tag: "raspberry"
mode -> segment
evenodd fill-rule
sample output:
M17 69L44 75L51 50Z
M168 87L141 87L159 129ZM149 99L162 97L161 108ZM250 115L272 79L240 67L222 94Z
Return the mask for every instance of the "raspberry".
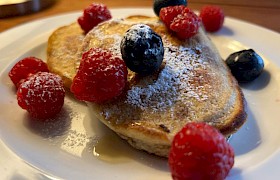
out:
M160 14L160 18L164 23L167 27L170 30L176 34L178 38L182 39L186 39L191 37L195 35L198 31L200 24L200 18L190 9L182 5L178 6L171 6L164 8L161 9Z
M211 32L215 32L219 30L223 25L224 19L224 13L222 9L220 7L216 6L208 5L203 7L200 12L200 16L202 20L202 22L206 30L206 31Z
M177 17L185 8L185 6L184 5L181 5L177 6L172 6L164 8L163 7L160 11L160 18L169 29L170 25L176 16Z
M47 72L39 72L32 75L27 78L19 87L17 91L17 98L19 106L24 109L28 111L31 117L39 119L45 119L54 117L58 113L59 113L64 103L65 91L63 85L62 79L57 75Z
M180 39L184 39L189 38L195 35L198 31L198 29L200 24L200 20L194 12L187 8L185 8L184 13L183 15L180 15L174 18L173 22L170 25L170 29L175 32Z
M232 148L227 142L224 136L217 130L213 127L204 123L189 123L184 126L182 130L175 135L171 148L168 160L172 175L173 179L195 179L199 180L210 179L221 180L225 178L228 174L234 163L234 153Z
M188 3L187 0L154 0L153 9L157 16L159 16L159 11L160 13L161 8L170 6L181 5L187 6Z
M34 74L38 72L49 72L48 68L45 62L42 61L42 60L35 57L26 57L15 64L11 70L10 69L9 76L10 78L16 87L18 88L21 82L25 79L31 74Z
M127 79L127 68L123 60L117 57L114 57L109 51L98 48L91 48L90 50L84 53L81 62L78 72L74 78L71 90L74 94L77 99L87 101L99 103L108 100L121 94L125 87Z
M100 23L107 20L111 19L112 17L110 12L104 4L101 4L93 3L84 9L83 16L82 16L78 18L78 22L83 30L87 33L94 27Z

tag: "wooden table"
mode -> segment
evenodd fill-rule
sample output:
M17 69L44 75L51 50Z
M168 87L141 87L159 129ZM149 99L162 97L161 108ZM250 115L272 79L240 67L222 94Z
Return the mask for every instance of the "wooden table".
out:
M280 33L280 0L237 0L233 1L215 0L188 0L189 7L193 9L198 10L204 5L209 4L215 4L220 6L224 11L226 15L232 17L244 20L264 27ZM8 18L0 19L0 32L2 32L23 23L49 16L56 15L62 13L81 10L94 1L90 0L58 0L55 4L50 7L39 12L22 16L12 17ZM106 4L109 8L124 7L151 7L152 9L153 0L132 0L128 1L124 0L98 0L97 2Z

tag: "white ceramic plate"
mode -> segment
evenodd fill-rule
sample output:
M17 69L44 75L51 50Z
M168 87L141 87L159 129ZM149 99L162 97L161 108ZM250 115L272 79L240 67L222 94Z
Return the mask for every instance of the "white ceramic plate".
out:
M35 122L29 119L25 111L18 107L13 86L7 75L12 66L20 59L27 56L35 56L46 60L46 53L47 39L53 30L60 26L68 24L76 20L80 13L73 13L48 18L22 25L0 34L0 61L1 65L0 88L0 179L123 179L171 179L166 160L149 155L135 150L121 140L113 133L92 117L85 105L76 101L71 95L67 95L63 110L59 116L59 120L47 123ZM230 18L226 18L225 24L222 30L210 36L218 48L223 58L227 57L230 53L247 48L252 48L265 59L265 71L257 80L242 87L248 102L249 116L247 122L234 136L230 142L234 148L236 155L234 167L229 174L228 179L263 179L267 177L271 179L277 179L280 175L278 168L280 164L280 140L280 123L279 119L280 103L280 55L279 46L280 38L279 34L251 24ZM134 14L142 14L153 15L152 9L113 9L111 11L114 17L123 17Z

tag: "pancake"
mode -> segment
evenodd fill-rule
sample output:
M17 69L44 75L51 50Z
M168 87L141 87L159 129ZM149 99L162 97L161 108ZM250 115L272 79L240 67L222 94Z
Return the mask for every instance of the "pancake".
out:
M78 60L76 54L85 36L83 31L80 27L78 23L72 23L72 24L65 26L59 28L52 33L48 40L47 53L47 61L48 67L50 71L61 76L65 87L70 87L73 79L76 74L76 67L75 65Z
M129 70L128 79L128 85L126 91L119 97L110 101L98 104L89 102L86 103L90 109L98 119L124 139L135 148L140 149L159 156L167 157L174 136L187 122L205 122L215 127L226 137L237 131L246 120L245 101L243 94L237 82L224 62L221 58L217 50L205 33L202 27L198 33L193 37L183 41L179 40L173 34L169 32L161 21L157 17L135 16L131 16L124 19L115 19L102 23L89 32L83 40L82 45L77 42L78 50L75 58L71 63L73 67L77 71L82 54L91 48L95 47L108 49L116 56L121 57L120 48L120 42L125 33L131 26L139 23L149 25L155 32L161 36L163 41L165 50L164 59L160 70L149 76L142 76ZM58 74L63 76L74 77L76 73L69 75L64 73L65 69L61 68ZM70 87L68 82L65 86ZM56 59L56 57L51 57L51 59Z

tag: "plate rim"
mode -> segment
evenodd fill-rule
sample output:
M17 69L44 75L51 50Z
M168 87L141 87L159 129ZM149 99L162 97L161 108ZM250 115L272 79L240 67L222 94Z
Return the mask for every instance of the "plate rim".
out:
M32 25L46 21L50 21L54 19L61 18L78 16L80 12L81 11L77 12L74 12L64 13L47 17L22 24L18 26L12 28L0 33L0 40L1 40L7 36L7 35L15 33ZM273 42L275 41L280 42L280 34L276 32L254 24L241 20L230 17L226 17L225 25L230 27L232 27L228 25L233 22L242 25L244 25L251 28L266 34L267 33L274 37ZM112 12L123 11L128 11L143 10L148 11L146 12L150 13L153 11L149 8L111 8ZM255 47L270 60L275 63L279 68L279 62L274 62L276 56L280 57L280 54L278 54L272 55L268 53L271 51L265 51L263 52L259 46ZM1 71L0 72L0 76L2 76L4 72L14 61L8 61L8 60L4 58L2 59L0 58L0 62L5 60L6 65L0 67ZM241 37L241 38L236 40L240 41L243 44L250 44L247 40L246 42L245 36L249 33L247 32L243 32L243 30L238 28L238 33L240 33ZM3 143L1 138L0 141L0 148L2 148ZM280 157L280 153L279 150L276 154L277 157ZM278 160L272 159L278 164L280 164L280 160L276 161ZM218 36L221 34L217 33L214 33L213 36ZM48 30L49 32L55 28L53 27ZM0 56L1 58L1 54L2 50L0 47ZM27 164L23 162L24 165L31 166ZM275 170L273 171L276 173L279 171ZM278 53L280 52L278 51L274 51ZM229 38L232 37L230 34ZM40 175L42 172L39 171ZM256 176L251 176L254 177L258 177ZM236 28L232 29L235 30Z

